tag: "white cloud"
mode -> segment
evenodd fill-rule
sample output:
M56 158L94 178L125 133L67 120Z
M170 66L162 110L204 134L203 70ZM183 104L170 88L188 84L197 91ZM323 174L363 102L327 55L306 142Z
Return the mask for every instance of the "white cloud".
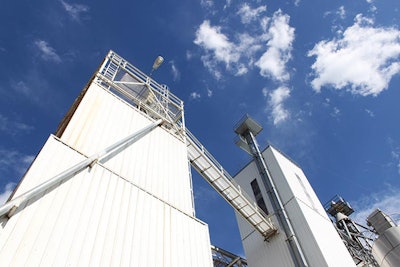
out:
M366 219L374 210L378 208L394 219L397 219L397 222L400 218L400 189L388 185L388 188L380 192L367 195L352 203L355 211L351 216L355 222L366 225Z
M191 60L193 56L192 52L188 50L186 52L186 58L187 60Z
M260 69L260 74L265 77L270 77L275 79L279 81L285 81L289 79L289 75L285 70L286 64L285 60L282 60L280 51L277 49L273 47L271 47L266 51L256 63L256 64Z
M399 152L395 150L394 149L391 153L391 155L393 159L395 162L399 176L400 174L400 152Z
M5 185L5 187L1 193L0 191L0 206L4 204L8 199L14 189L15 185L15 183L9 183Z
M276 48L283 51L286 51L291 49L294 38L294 28L289 25L290 18L287 14L283 14L281 10L277 10L274 14L272 18L271 26L269 29L269 33L272 38L268 41L268 45Z
M239 59L239 54L235 50L234 44L229 41L227 36L221 33L221 27L217 26L211 26L209 21L205 20L200 26L196 32L196 38L194 43L200 46L213 54L212 58L220 62L224 62L228 68L231 62L237 62ZM207 56L203 57L203 61L209 61L211 57Z
M302 0L295 0L294 2L295 6L299 6L301 1Z
M242 4L238 12L237 13L241 18L242 23L244 24L248 24L253 21L258 19L258 18L261 14L267 10L267 7L265 6L260 6L254 9L249 6L249 4L245 3L243 4Z
M340 6L336 13L341 19L345 19L346 15L346 12L344 6Z
M62 1L61 2L61 3L66 12L70 15L72 19L76 21L80 21L81 15L82 14L86 13L89 11L89 7L85 5L79 4L70 4L66 2Z
M173 80L176 81L180 80L180 72L176 66L174 61L170 61L172 74L173 76Z
M32 89L23 81L20 81L16 82L11 82L11 87L17 92L27 97L31 97L34 99L32 100L37 100L34 94Z
M243 64L240 64L237 69L236 74L235 72L235 76L241 76L247 73L248 72L248 68Z
M46 41L42 40L36 40L34 43L39 50L41 54L41 58L46 61L52 61L58 63L62 62L60 57L56 52L54 48L49 45Z
M267 94L269 98L268 102L268 106L272 111L271 116L273 120L274 125L276 125L284 121L289 118L290 114L288 110L284 108L284 101L289 98L290 94L290 89L284 86L282 86ZM266 95L267 93L266 89L263 89L263 94Z
M263 88L262 91L263 96L266 97L268 96L268 89L267 88Z
M249 58L252 58L254 54L262 48L261 42L260 38L258 38L254 37L247 33L242 33L244 34L238 34L238 38L239 42L235 49L242 55L243 55Z
M224 10L227 8L231 6L231 4L232 0L226 0L226 4L224 6Z
M12 90L8 92L11 94L16 94L25 97L29 102L33 103L43 109L54 110L58 110L60 101L58 90L52 90L55 88L50 88L48 81L38 69L39 68L31 68L30 70L26 71L24 75L17 80L10 79L9 86Z
M396 144L398 143L396 141L389 137L387 141L391 151L391 156L393 160L393 162L389 163L388 166L392 166L395 165L397 169L399 176L400 174L400 146Z
M373 13L375 13L377 10L377 8L374 4L375 1L373 0L366 0L367 3L371 5L370 6L369 11Z
M194 100L197 99L201 98L201 97L200 93L196 92L192 92L190 95L190 99Z
M271 18L267 17L264 17L260 19L260 23L261 29L264 31L262 32L267 32L269 23L270 23Z
M331 115L333 117L338 118L341 114L341 112L339 108L335 107L334 107L332 112Z
M219 80L222 78L222 74L218 69L217 65L218 65L216 60L214 59L213 59L212 55L208 54L206 54L201 57L203 64L210 73L218 80Z
M212 97L213 93L213 91L207 88L207 95L208 97Z
M0 172L3 171L10 171L14 172L18 176L22 175L33 160L34 156L30 155L26 155L19 152L15 150L11 150L3 149L0 148Z
M279 10L275 12L271 18L265 16L260 18L260 14L266 10L265 5L254 9L250 8L248 4L243 4L239 12L245 22L252 22L252 19L247 17L251 15L256 22L251 24L251 29L241 33L236 33L232 41L227 34L222 32L222 27L210 25L210 21L206 20L198 27L194 43L203 49L205 54L201 56L202 63L217 80L223 77L221 72L220 65L224 65L227 71L236 76L241 76L249 72L254 66L258 66L260 70L260 74L265 77L269 77L280 82L284 82L288 80L290 76L286 69L286 65L291 57L292 44L294 40L294 28L289 26L289 21L290 17ZM264 48L265 52L257 58L255 54Z
M200 2L203 7L212 7L214 3L213 4L213 0L201 0Z
M194 43L198 45L205 50L205 54L201 58L204 65L216 79L222 79L222 74L218 67L218 63L223 63L226 69L236 76L240 76L246 74L253 61L252 58L257 50L261 49L260 40L251 36L246 33L237 35L238 43L230 42L227 36L221 32L221 27L217 26L211 26L209 21L205 20L199 27L196 33L196 38ZM241 56L250 60L247 64L239 61Z
M28 74L26 78L28 82L22 81L11 81L10 84L11 88L17 93L25 97L30 101L34 103L43 105L43 103L45 99L43 96L44 88L45 90L47 85L45 80L38 80L39 77L37 77L33 75Z
M294 28L289 26L289 22L290 18L287 14L283 14L281 10L277 10L274 14L271 21L271 25L268 30L268 34L269 38L267 45L268 49L255 64L260 68L260 74L265 77L270 77L277 80L281 82L288 80L290 76L286 69L286 64L291 57L292 44L294 40Z
M344 7L345 6L341 6L335 11L326 11L323 15L323 17L326 17L332 15L336 15L341 19L345 19L346 15L346 11ZM333 28L337 28L336 24ZM337 19L333 20L336 21L336 20Z
M375 116L374 112L368 109L365 109L365 112L371 117L375 117Z
M16 121L17 120L11 120L7 117L1 114L0 115L0 132L4 132L8 134L13 135L21 133L33 131L34 127L24 123Z
M365 18L361 15L357 15L354 25L348 28L337 38L330 40L324 40L316 44L313 49L308 52L308 56L315 56L316 60L312 66L313 71L315 76L311 83L314 90L319 92L323 86L331 86L336 89L341 89L345 88L354 94L365 96L371 95L376 96L387 88L392 77L400 72L400 64L399 60L400 50L400 30L393 28L374 27L371 19Z

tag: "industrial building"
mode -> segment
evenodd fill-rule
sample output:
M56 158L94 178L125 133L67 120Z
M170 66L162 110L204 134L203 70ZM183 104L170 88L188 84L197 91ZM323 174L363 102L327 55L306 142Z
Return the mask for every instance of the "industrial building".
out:
M237 218L241 235L249 266L265 266L266 261L272 266L356 266L336 231L303 172L296 164L272 146L268 146L263 152L260 151L255 137L262 129L260 125L249 117L245 117L239 124L235 130L239 137L237 144L252 155L254 159L236 175L235 179L247 193L255 195L255 200L265 213L270 215L275 225L279 226L281 233L272 238L267 242L261 237L238 216Z
M356 262L319 201L301 168L278 150L270 146L261 152L255 138L262 128L259 124L249 117L244 117L235 129L238 136L237 144L253 156L253 160L233 178L227 172L186 127L183 101L113 51L110 51L98 69L81 92L61 122L56 132L50 136L4 206L0 207L0 261L2 266L197 266L357 266L367 266L364 261ZM247 260L210 245L208 225L195 217L191 170L191 165L235 210ZM395 243L388 257L380 249L382 261L394 261L399 248ZM159 56L153 66L153 71L163 62ZM379 233L398 226L389 223ZM371 224L376 226L377 216L372 216Z

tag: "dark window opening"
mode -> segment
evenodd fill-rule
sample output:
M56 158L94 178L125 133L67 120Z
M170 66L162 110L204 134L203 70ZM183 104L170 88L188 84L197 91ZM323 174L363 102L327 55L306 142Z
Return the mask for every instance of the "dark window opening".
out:
M254 179L251 183L251 185L255 198L257 204L261 210L263 210L268 216L268 211L266 205L262 196L261 191L258 184L256 179Z

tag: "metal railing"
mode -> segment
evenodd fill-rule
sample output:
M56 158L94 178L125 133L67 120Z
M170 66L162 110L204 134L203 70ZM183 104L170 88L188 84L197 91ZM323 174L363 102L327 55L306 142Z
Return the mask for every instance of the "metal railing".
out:
M240 185L237 184L232 177L212 155L210 152L208 152L198 139L186 128L186 137L190 145L199 148L204 156L209 162L210 166L209 168L214 167L219 170L222 176L228 180L230 184L228 185L239 193L244 201L247 202L243 206L249 206L254 212L259 214L264 218L264 222L267 224L269 228L267 232L263 232L259 225L255 225L248 217L252 217L245 214L241 209L241 207L235 206L235 201L226 196L224 192L219 191L215 186L213 182L207 179L206 179L222 196L233 208L237 211L251 224L267 238L275 234L277 230L273 224L271 219L272 215L267 215L257 204L246 192L241 190ZM208 175L203 171L197 170L203 177Z
M245 191L241 190L240 186L233 178L223 167L212 155L200 142L186 127L186 134L189 139L195 144L199 147L201 147L202 151L207 158L217 167L232 184L238 191L240 191L243 196L248 199L249 202L254 202L254 207L266 218L272 217L266 214L261 208L259 208L255 201L252 201L252 199Z
M104 88L115 94L130 104L144 111L154 118L158 117L169 123L171 128L175 128L176 132L182 133L184 129L181 125L184 126L183 101L169 91L167 87L159 84L144 73L114 52L110 51L106 57L101 67L96 76L95 82ZM178 126L177 122L181 122Z
M107 57L113 62L119 64L119 66L132 76L141 81L148 84L152 90L156 92L167 101L178 109L181 109L183 101L173 94L174 93L169 92L167 97L163 96L165 90L165 86L161 85L147 75L114 52L110 51Z

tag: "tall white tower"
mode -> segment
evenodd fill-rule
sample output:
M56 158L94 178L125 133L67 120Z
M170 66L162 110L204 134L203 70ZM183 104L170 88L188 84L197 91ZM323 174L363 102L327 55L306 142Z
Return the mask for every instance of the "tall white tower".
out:
M62 121L56 133L50 136L8 201L0 210L0 266L6 266L173 266L212 266L208 226L194 217L193 198L184 119L183 102L160 85L111 50L103 63L76 100Z
M271 217L273 223L278 229L278 234L267 239L262 236L237 215L237 219L248 264L253 267L270 266L288 267L293 266L332 267L355 266L351 257L300 167L276 149L270 146L261 152L256 141L255 137L263 128L252 119L246 116L240 121L235 130L238 135L237 144L253 156L253 160L238 173L234 178L244 191L248 193L263 211Z

